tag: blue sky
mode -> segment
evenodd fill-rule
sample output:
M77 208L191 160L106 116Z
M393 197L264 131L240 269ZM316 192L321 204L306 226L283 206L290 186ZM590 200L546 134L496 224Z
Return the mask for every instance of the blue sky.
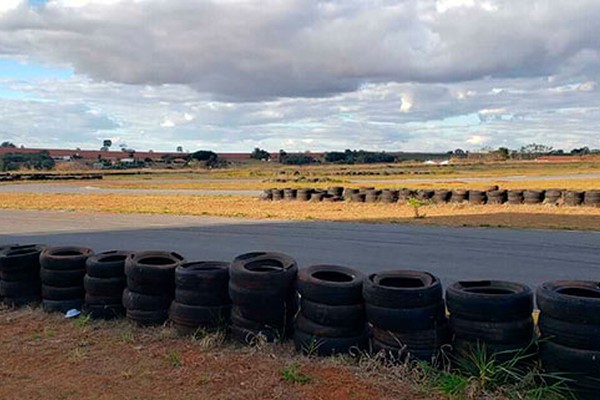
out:
M459 148L474 150L502 146L517 148L536 141L567 150L585 145L600 148L599 121L600 35L600 5L597 1L537 0L344 0L317 1L243 0L182 0L175 2L152 0L2 0L0 8L0 138L28 146L98 148L105 137L138 149L171 150L180 145L189 150L209 148L221 151L246 151L258 146L275 151L282 148L291 151L361 148L372 150L443 151Z

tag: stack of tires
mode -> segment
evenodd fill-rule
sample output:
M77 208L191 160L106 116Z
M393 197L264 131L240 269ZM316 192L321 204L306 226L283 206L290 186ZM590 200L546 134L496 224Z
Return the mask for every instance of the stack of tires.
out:
M559 373L566 378L572 380L570 384L580 399L597 399L600 392L600 328L600 287L598 282L580 281L554 281L541 284L537 290L537 301L540 311L539 326L542 336L540 343L540 356L542 364L546 371Z
M435 192L434 191L434 190L425 189L421 189L416 191L416 195L417 199L424 201L430 201L433 197Z
M325 193L321 191L316 191L310 194L310 201L317 202L318 202L322 201L323 197L324 197Z
M284 194L282 189L272 189L271 192L271 197L273 201L281 201L283 198Z
M229 324L231 305L228 291L229 275L229 262L207 261L205 262L194 262L182 264L175 269L175 298L170 307L169 317L177 331L181 334L193 334L200 329L211 330L225 327Z
M487 192L487 203L490 204L504 204L507 200L507 191L505 190L495 190Z
M518 190L509 190L508 193L507 200L508 204L515 205L522 204L524 200L524 192L525 191L521 190L516 189Z
M345 200L352 200L352 196L359 193L359 189L353 188L346 188L344 191L343 196Z
M353 202L362 203L366 202L366 194L362 193L355 193L351 194L351 201Z
M365 202L368 203L373 203L379 201L381 191L374 189L370 189L365 192Z
M335 186L333 187L329 187L327 190L327 194L328 194L334 197L341 197L343 196L344 188L339 186Z
M469 191L462 189L456 189L451 192L450 202L455 203L462 203L468 200Z
M367 343L366 323L362 293L363 275L357 271L343 266L327 265L313 265L300 270L298 277L298 291L301 297L300 312L296 320L294 339L296 350L310 355L314 354L324 356L350 352L352 348L363 349Z
M295 200L297 195L297 190L295 189L287 188L283 190L283 200L289 201L294 200Z
M593 190L591 191L586 191L584 195L584 199L583 203L587 206L600 207L600 191L598 190Z
M5 305L12 307L18 307L34 303L38 303L41 299L41 289L39 257L44 248L42 245L31 245L21 246L15 245L6 247L0 253L0 298Z
M564 204L568 206L578 206L582 204L584 199L584 192L578 191L565 191L564 194Z
M543 203L544 197L544 191L536 190L528 190L524 192L524 198L523 203L526 204L539 204Z
M450 192L448 190L444 189L434 190L434 196L433 194L432 201L436 204L443 204L448 202L450 196Z
M86 273L86 262L89 257L93 255L93 251L88 248L76 247L48 247L40 255L40 275L42 283L42 305L45 312L66 312L71 309L76 309L81 310L84 302L85 293L84 282L84 277Z
M411 359L430 361L438 354L441 347L449 342L450 336L445 311L442 286L439 279L433 275L426 272L397 270L398 271L388 271L370 275L364 282L363 293L366 304L366 311L367 319L371 327L372 337L372 349L374 353L383 352L388 358L399 361Z
M271 200L273 199L272 194L272 190L274 189L266 189L260 194L259 199L265 201Z
M310 200L312 189L308 188L302 188L304 189L299 189L297 190L296 199L299 201L306 201Z
M456 283L447 288L446 297L447 306L450 313L450 324L453 336L453 348L455 356L459 358L469 355L478 350L484 351L491 356L511 358L520 352L530 348L534 332L534 324L532 316L533 308L533 294L530 288L521 284L502 281L467 281Z
M399 191L399 202L405 203L409 200L408 199L416 197L416 192L410 189L404 188Z
M558 205L562 197L563 190L561 189L549 189L545 191L545 194L543 203L545 204Z
M128 319L142 326L161 325L168 319L169 308L174 297L175 281L175 269L183 263L184 259L181 255L173 252L151 251L146 251L129 254L125 262L125 272L127 283L127 288L123 293L122 303L126 310L126 315Z
M282 340L293 331L293 320L298 308L298 301L295 289L298 268L295 260L285 254L268 252L254 252L241 255L234 259L230 268L229 295L232 302L231 319L231 331L233 338L242 343L253 344L260 338L270 342Z
M397 190L387 189L383 189L381 193L380 199L382 203L388 203L388 204L397 202L398 201L399 193Z
M487 199L486 193L485 191L477 190L470 190L469 192L469 196L468 200L470 204L479 205L485 204Z
M122 304L122 298L123 292L127 285L124 269L126 259L130 256L131 252L113 250L94 255L88 258L86 262L86 274L84 278L85 298L85 311L92 319L104 319L108 320L124 316L125 310Z

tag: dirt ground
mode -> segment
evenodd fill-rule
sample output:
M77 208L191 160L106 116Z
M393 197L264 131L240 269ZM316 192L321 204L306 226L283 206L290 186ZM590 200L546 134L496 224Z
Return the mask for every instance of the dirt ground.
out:
M363 369L335 359L311 359L293 354L291 345L267 345L257 348L242 347L208 337L202 340L180 337L169 327L139 328L126 321L80 323L66 320L60 315L47 315L38 310L27 309L19 311L0 310L0 399L8 400L101 399L245 399L359 400L386 399L437 399L437 395L422 393L408 382L375 378ZM309 379L304 383L286 381L281 374L286 370Z
M414 218L414 209L404 204L360 203L268 202L249 197L237 196L146 195L114 194L45 194L1 193L0 198L0 208L129 213L140 213L186 215L205 215L254 219L315 220L452 226L497 227L537 229L600 230L600 208L582 206L578 207L563 207L547 205L486 205L476 206L465 204L432 205L421 207L419 212L425 218Z

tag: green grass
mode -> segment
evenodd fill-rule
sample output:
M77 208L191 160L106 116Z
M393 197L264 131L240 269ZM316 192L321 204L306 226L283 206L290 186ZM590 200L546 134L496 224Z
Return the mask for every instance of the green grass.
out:
M298 365L294 364L287 367L281 371L281 375L284 381L291 384L306 384L311 382L312 378L308 376L301 373Z

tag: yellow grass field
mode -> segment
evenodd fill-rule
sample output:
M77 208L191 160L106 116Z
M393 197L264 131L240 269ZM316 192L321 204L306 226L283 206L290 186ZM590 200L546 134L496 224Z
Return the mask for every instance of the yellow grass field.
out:
M252 219L293 220L313 220L430 225L485 227L499 227L543 229L600 230L600 208L584 207L561 207L542 205L489 205L475 206L466 204L456 205L449 204L424 206L419 211L426 217L417 219L412 208L404 204L358 203L264 202L251 197L233 196L144 195L100 194L43 194L1 193L0 198L0 208L11 209L65 210L78 211L120 213L143 213L185 215L203 215L246 218Z

